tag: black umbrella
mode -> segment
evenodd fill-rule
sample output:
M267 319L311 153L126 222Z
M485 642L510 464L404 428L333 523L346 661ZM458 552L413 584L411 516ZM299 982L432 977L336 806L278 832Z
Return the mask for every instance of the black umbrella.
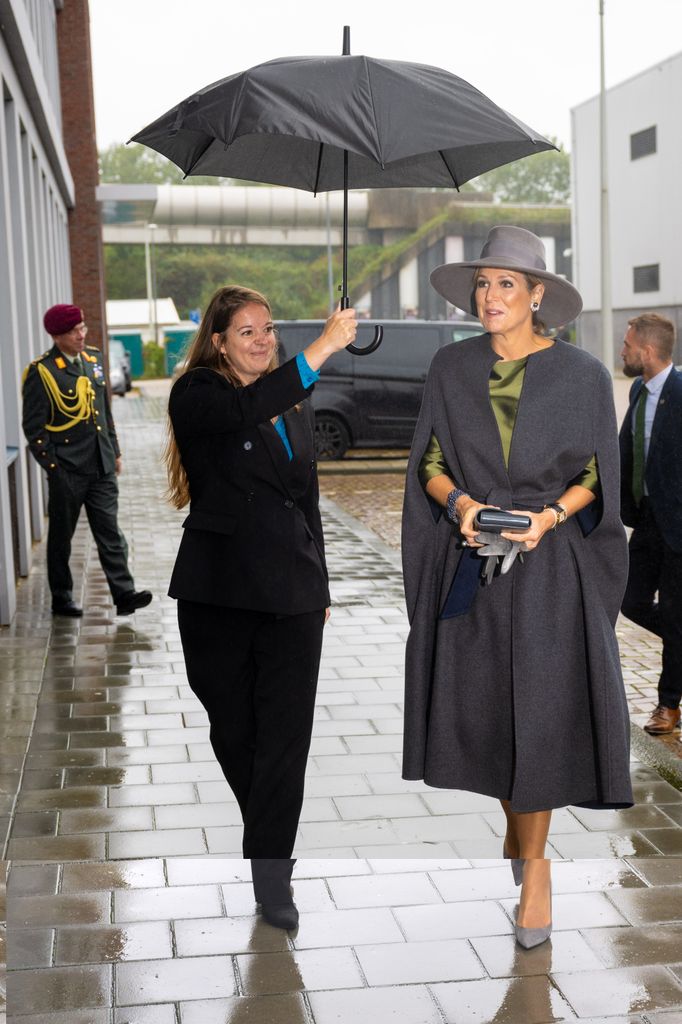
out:
M350 306L347 284L348 188L459 186L489 169L556 146L495 104L469 83L437 67L350 55L350 29L344 28L343 56L282 57L225 78L188 97L132 138L169 158L188 175L217 175L289 186L315 192L344 189L342 308ZM382 328L376 327L373 342L364 349L348 346L356 355L374 351L381 342Z

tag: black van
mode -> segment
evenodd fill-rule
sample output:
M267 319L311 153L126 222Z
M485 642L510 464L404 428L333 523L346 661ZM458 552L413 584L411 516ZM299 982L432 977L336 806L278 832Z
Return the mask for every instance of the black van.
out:
M349 447L409 447L417 420L427 371L435 352L444 345L483 333L481 325L473 321L383 320L384 338L379 350L368 356L355 356L345 350L336 354L326 362L312 396L316 420L316 450L319 459L341 459ZM290 358L303 349L322 332L325 320L297 320L276 322L280 343L280 362ZM363 325L361 320L356 343L360 347L368 344L373 335L373 324Z

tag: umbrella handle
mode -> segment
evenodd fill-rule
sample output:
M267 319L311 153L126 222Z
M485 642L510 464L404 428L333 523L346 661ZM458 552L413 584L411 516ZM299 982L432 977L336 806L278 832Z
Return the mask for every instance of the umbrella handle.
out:
M346 346L347 350L353 354L363 356L375 352L382 343L384 330L382 325L375 325L374 337L370 344L362 348L359 348L353 344Z

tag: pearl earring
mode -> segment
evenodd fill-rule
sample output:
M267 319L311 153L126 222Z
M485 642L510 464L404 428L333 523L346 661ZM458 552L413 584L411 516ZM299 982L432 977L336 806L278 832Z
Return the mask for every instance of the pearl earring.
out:
M533 301L530 306L532 312L534 313L538 311L540 307L540 303L536 301Z

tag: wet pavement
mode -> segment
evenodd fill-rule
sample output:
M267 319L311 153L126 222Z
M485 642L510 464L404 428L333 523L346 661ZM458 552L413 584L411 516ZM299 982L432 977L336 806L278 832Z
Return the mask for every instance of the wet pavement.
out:
M114 403L127 468L121 480L121 524L128 539L137 585L154 590L154 603L131 617L117 620L86 524L78 527L71 566L86 613L82 620L52 619L41 547L29 579L20 583L16 621L0 632L0 697L3 713L0 759L0 810L10 859L10 1019L33 1024L207 1024L217 1021L323 1024L389 1020L401 1024L534 1023L565 1020L682 1024L682 805L679 732L661 743L634 728L633 773L637 805L626 812L561 809L553 818L548 855L567 859L554 865L556 933L551 946L527 954L515 948L510 931L515 895L508 866L498 863L504 819L496 801L472 794L437 790L400 779L402 668L406 626L398 552L404 457L356 458L352 469L323 465L321 485L334 609L326 633L305 803L297 840L297 897L303 920L293 939L255 919L247 866L241 861L239 811L211 755L205 715L186 683L173 602L165 594L184 516L163 504L164 474L159 459L166 397L164 385ZM655 696L661 649L655 638L622 621L618 631L633 722L645 721Z
M294 886L301 917L295 934L272 928L255 914L248 864L240 860L177 858L103 864L12 865L10 877L9 995L17 1024L378 1024L535 1024L579 1020L587 1024L679 1024L682 1019L682 858L560 861L553 866L553 934L550 942L527 952L516 945L512 928L518 895L507 863L440 859L301 860L295 867Z

